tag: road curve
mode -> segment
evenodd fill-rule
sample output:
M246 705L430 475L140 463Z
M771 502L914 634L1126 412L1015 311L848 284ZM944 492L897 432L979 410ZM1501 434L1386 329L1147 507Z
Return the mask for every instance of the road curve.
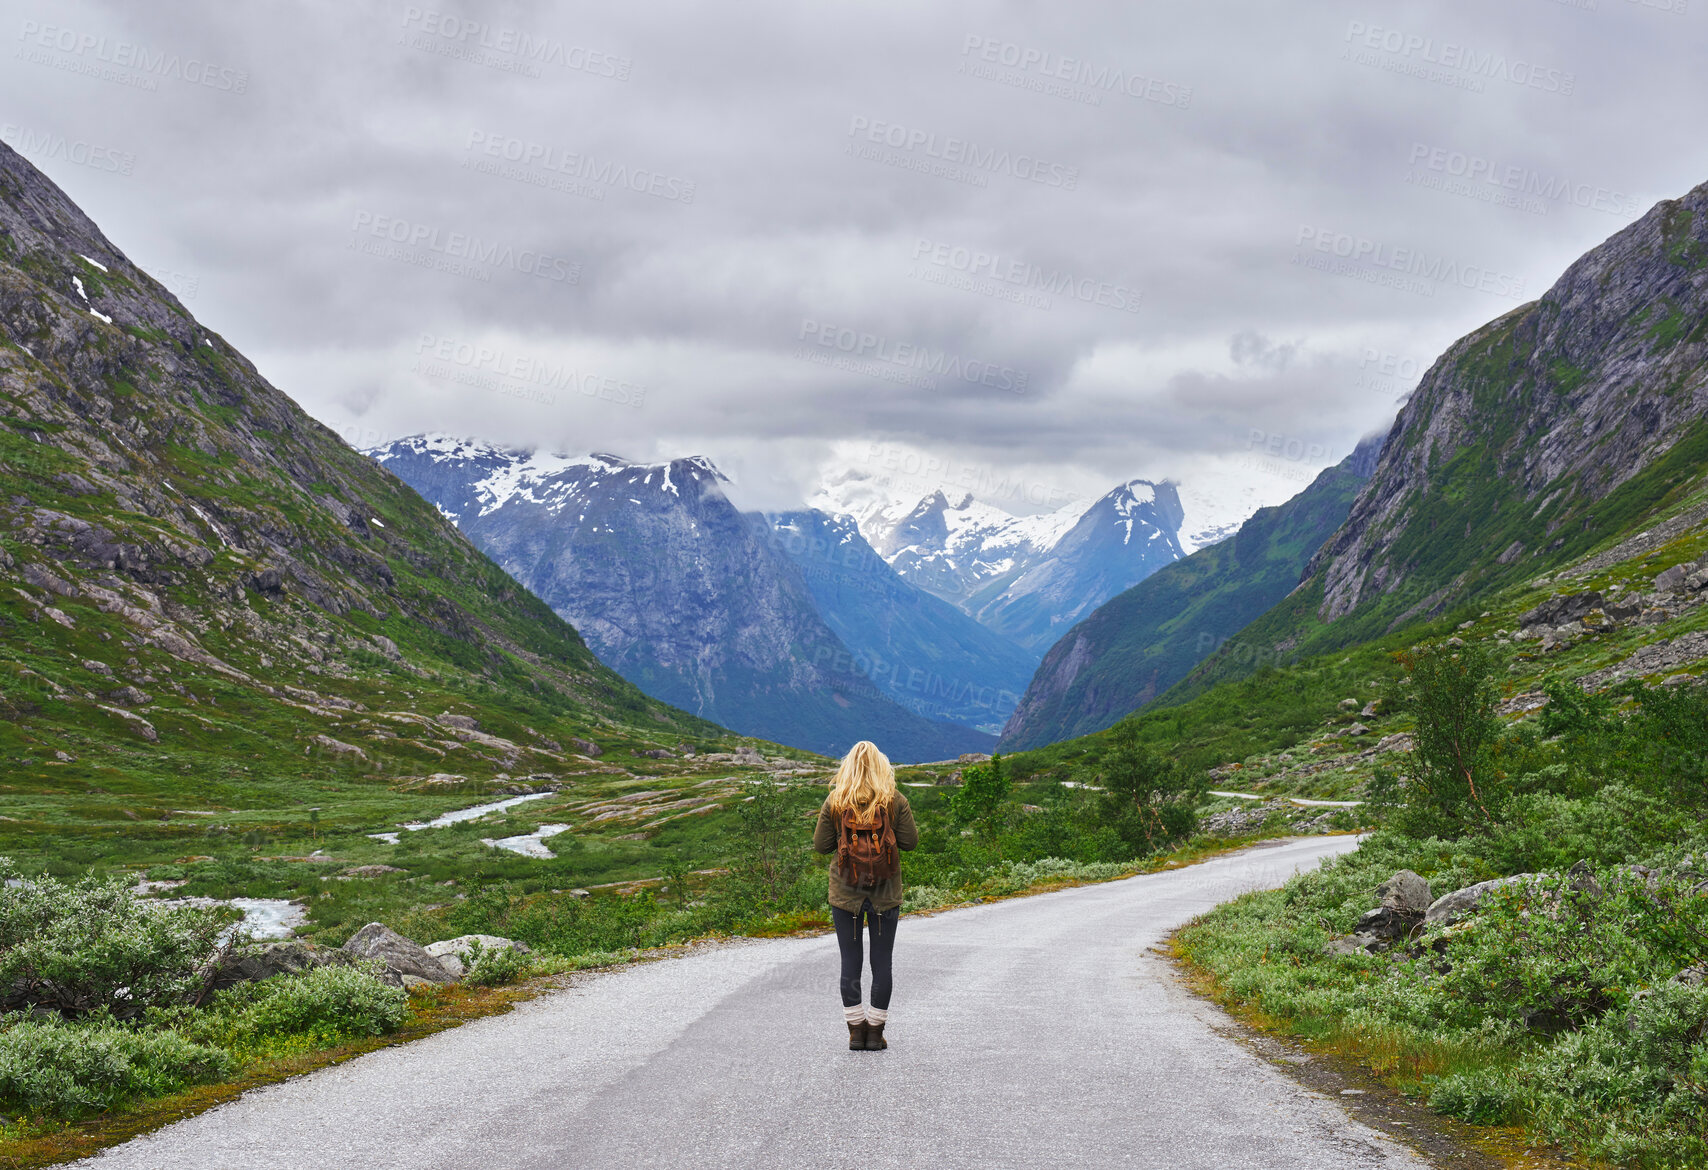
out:
M901 920L888 1052L849 1053L837 995L833 937L742 943L594 976L497 1016L267 1088L84 1161L98 1170L444 1170L802 1168L1238 1168L1426 1167L1422 1158L1350 1119L1335 1101L1307 1090L1214 1029L1220 1013L1180 990L1150 947L1189 918L1247 890L1271 887L1355 843L1348 837L1316 837L1251 849L1180 870Z

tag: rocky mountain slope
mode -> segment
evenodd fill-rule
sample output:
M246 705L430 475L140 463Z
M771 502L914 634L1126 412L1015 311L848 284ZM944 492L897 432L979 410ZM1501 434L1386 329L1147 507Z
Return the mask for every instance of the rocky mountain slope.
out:
M1549 572L1631 529L1673 501L1708 458L1708 183L1679 199L1665 201L1574 263L1546 293L1457 341L1430 369L1395 421L1375 470L1343 526L1310 563L1304 586L1241 636L1272 654L1296 654L1343 645L1472 603L1494 588ZM1192 688L1246 670L1224 651L1193 674Z
M178 777L185 793L228 780L236 793L295 776L391 776L446 772L479 779L593 767L578 749L723 738L722 729L651 699L598 662L574 630L489 561L415 493L313 420L132 262L55 186L13 151L0 145L0 553L0 746L14 783L85 792L86 840L96 840L147 776ZM27 800L0 829L30 831ZM158 833L188 832L162 812Z
M993 737L962 726L928 720L893 702L865 676L855 655L820 616L801 570L769 538L765 524L738 511L721 489L725 479L708 461L692 458L638 465L607 454L573 458L515 452L443 437L417 436L369 453L427 497L512 576L581 630L602 661L647 693L743 732L834 755L859 738L874 737L898 760L938 759L990 747Z
M1283 504L1258 511L1233 536L1166 566L1104 604L1064 635L1048 652L1003 732L1001 746L1006 750L1021 750L1100 730L1151 701L1296 587L1304 565L1347 516L1353 499L1368 478L1382 443L1379 438L1365 441L1343 462L1322 472L1303 492Z
M994 734L1002 729L1038 663L1036 655L983 626L948 603L908 583L865 541L853 519L809 509L769 516L772 542L798 565L821 615L862 664L865 677L891 698L923 716L965 724Z

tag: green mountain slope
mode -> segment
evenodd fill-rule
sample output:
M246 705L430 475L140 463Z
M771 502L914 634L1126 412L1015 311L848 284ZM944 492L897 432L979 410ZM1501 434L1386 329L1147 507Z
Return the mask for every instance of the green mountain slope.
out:
M1396 421L1373 474L1346 521L1308 566L1308 583L1239 635L1258 654L1217 653L1180 685L1179 697L1252 670L1253 662L1342 647L1472 603L1500 588L1550 572L1676 502L1708 458L1708 183L1677 200L1667 200L1573 264L1548 292L1458 341L1431 367Z
M416 493L314 421L125 256L54 185L12 151L0 146L0 647L0 757L7 759L7 815L0 819L0 852L32 852L57 837L57 857L75 857L77 839L202 837L215 823L173 809L241 808L255 825L305 820L318 791L372 790L368 807L346 810L359 824L397 781L444 772L476 781L587 769L571 738L642 748L722 736L719 728L648 698L596 661L575 631L482 555Z
M1101 606L1054 645L1039 668L1004 731L1000 746L1005 750L1020 750L1104 729L1168 689L1208 655L1295 588L1306 563L1345 518L1376 457L1380 442L1367 441L1338 465L1325 470L1300 494L1279 506L1261 509L1243 524L1235 536L1174 562Z

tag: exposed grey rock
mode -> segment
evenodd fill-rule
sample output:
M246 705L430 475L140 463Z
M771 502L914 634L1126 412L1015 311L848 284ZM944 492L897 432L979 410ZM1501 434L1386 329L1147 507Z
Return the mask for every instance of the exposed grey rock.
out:
M1475 910L1486 897L1493 891L1537 878L1537 874L1525 873L1478 883L1444 895L1431 903L1425 916L1425 925L1443 925L1455 922Z
M1362 722L1356 722L1345 729L1344 735L1351 737L1366 735L1370 733L1370 728Z
M484 934L471 934L428 944L424 951L434 958L456 978L460 979L467 974L467 962L477 942L482 950L489 951L504 949L514 950L524 954L532 954L531 950L526 944L503 937Z
M1253 806L1238 807L1213 814L1204 820L1201 827L1204 832L1220 835L1237 836L1260 830L1277 808L1272 805L1260 804Z
M1421 917L1427 913L1434 900L1429 881L1408 868L1398 872L1377 887L1377 895L1381 906L1401 913Z
M129 706L140 706L148 704L151 700L150 695L136 687L128 685L108 692L108 696L114 701Z
M1413 750L1415 743L1414 737L1408 733L1396 733L1382 738L1375 747L1378 752L1401 752Z
M297 974L325 966L348 966L359 962L358 958L345 950L336 949L301 940L284 940L264 944L252 952L228 958L221 966L213 984L217 989L243 982L259 981L281 974Z
M571 737L568 742L573 749L580 754L593 758L597 758L603 755L603 749L596 743L586 739Z
M344 944L342 950L358 958L379 961L384 967L382 979L395 986L404 986L404 977L411 977L439 984L453 982L455 978L448 969L422 947L376 921L363 927Z
M1602 593L1592 591L1581 593L1549 597L1532 609L1520 615L1518 620L1521 628L1540 626L1560 627L1572 622L1580 621L1592 611L1603 607L1604 599Z
M1331 940L1324 948L1325 953L1343 955L1376 953L1386 948L1389 944L1389 940L1379 935L1371 933L1354 933L1353 935Z
M470 716L446 711L437 716L435 721L441 725L468 731L480 731L480 724L476 719Z

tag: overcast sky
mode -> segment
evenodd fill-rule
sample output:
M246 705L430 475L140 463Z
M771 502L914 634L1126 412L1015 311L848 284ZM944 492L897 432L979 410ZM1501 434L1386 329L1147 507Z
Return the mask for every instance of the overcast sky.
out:
M1708 179L1704 0L1501 0L1493 4L1148 0L1095 4L482 4L5 2L4 136L84 206L113 240L308 410L360 446L424 430L639 459L702 452L737 478L742 501L772 507L798 502L828 461L971 487L1019 512L1097 494L1127 477L1177 478L1187 498L1223 514L1281 500L1377 428L1447 342L1544 291L1569 262L1654 203Z

